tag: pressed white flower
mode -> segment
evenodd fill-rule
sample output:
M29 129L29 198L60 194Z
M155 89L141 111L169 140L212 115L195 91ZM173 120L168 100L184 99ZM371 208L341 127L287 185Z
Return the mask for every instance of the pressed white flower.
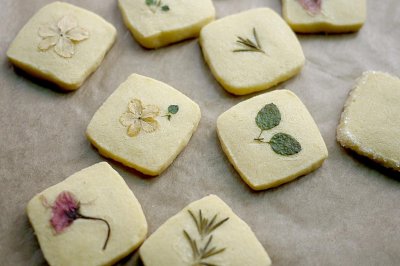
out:
M128 128L127 134L132 137L137 136L143 128L145 132L149 133L153 132L157 130L159 126L158 122L154 119L159 115L160 111L158 107L154 105L149 105L143 106L141 101L137 99L134 99L129 102L128 107L128 112L124 113L120 118L121 124Z
M56 25L48 25L40 27L38 33L43 39L39 44L39 49L45 51L55 46L54 51L59 55L66 58L70 58L74 55L75 51L74 46L76 42L82 41L89 38L89 32L85 29L79 26L75 18L69 16L65 16L60 19Z

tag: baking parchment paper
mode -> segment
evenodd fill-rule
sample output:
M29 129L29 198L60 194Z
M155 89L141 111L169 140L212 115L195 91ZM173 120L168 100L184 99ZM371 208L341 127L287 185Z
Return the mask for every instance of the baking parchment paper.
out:
M95 12L114 24L118 31L118 40L99 68L77 92L61 93L51 84L33 79L13 68L6 58L6 50L20 29L37 10L52 1L48 0L1 0L0 46L1 50L0 97L0 265L47 265L25 214L26 203L37 193L63 180L73 173L100 161L108 161L123 177L141 203L148 221L150 234L169 218L191 202L209 194L216 194L232 207L235 212L249 224L271 257L274 265L400 265L400 178L398 173L383 168L340 147L335 139L335 132L345 100L356 79L366 70L380 70L400 76L400 3L396 0L368 1L368 21L359 33L332 35L298 35L307 59L305 66L300 75L272 89L289 89L296 93L308 108L319 127L329 150L329 158L319 170L277 188L255 193L244 183L228 161L220 146L216 132L216 119L220 114L234 105L255 95L236 97L224 91L215 80L205 63L196 38L157 50L146 50L139 46L124 25L116 1L105 0L66 1ZM101 157L85 138L85 129L93 114L108 96L133 72L155 78L173 86L197 102L201 106L202 117L199 127L187 147L160 177L148 178L115 162ZM281 3L277 0L214 0L218 18L253 8L270 7L281 14ZM119 264L136 265L136 254Z

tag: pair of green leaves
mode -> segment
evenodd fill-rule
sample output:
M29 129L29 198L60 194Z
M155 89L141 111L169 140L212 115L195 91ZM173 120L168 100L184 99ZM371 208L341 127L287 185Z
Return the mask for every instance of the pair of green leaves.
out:
M278 108L275 104L271 103L264 106L258 113L255 119L256 124L261 130L260 135L255 140L265 143L270 144L273 151L280 155L287 156L294 155L298 153L302 150L301 144L293 137L288 134L284 133L278 133L273 136L269 142L264 141L264 138L260 138L263 131L272 129L279 125L281 121L281 114Z
M168 5L164 4L163 4L161 0L145 0L147 6L152 7L155 7L156 9L151 9L154 14L155 12L157 8L159 8L163 11L166 12L170 10L170 7Z
M168 108L168 112L165 116L164 114L164 117L167 117L168 120L171 120L173 114L174 116L177 112L178 114L179 108L179 106L177 105L170 105Z

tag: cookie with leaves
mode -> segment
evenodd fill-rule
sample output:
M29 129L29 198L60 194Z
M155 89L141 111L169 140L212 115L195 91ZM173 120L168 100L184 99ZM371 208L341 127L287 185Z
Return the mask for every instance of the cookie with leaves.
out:
M274 11L268 8L257 8L222 18L205 26L202 30L200 36L200 42L205 60L216 79L224 89L233 94L242 95L268 89L279 83L287 80L299 73L305 61L304 55L299 42L296 36L284 20Z
M254 265L261 265L266 266L271 265L271 261L267 253L249 226L231 210L231 208L218 197L214 195L210 195L199 200L191 203L178 213L169 219L146 240L140 249L139 253L144 265L149 266L169 265L180 266L197 265L210 266L218 266L229 265L233 266Z
M280 90L260 95L240 103L223 113L217 120L217 131L223 149L229 160L242 178L253 190L262 190L280 185L315 170L320 167L328 155L327 148L316 124L307 109L301 101L293 92L286 90Z
M49 265L75 265L79 266L96 265L112 265L139 247L146 237L147 231L147 223L140 204L121 176L107 163L103 162L84 169L72 175L61 182L39 193L30 200L27 207L27 214L38 240L44 256Z
M203 27L215 19L215 9L212 0L119 0L118 3L126 26L131 32L138 43L147 48L158 48L187 39L197 37Z
M89 140L99 151L104 156L113 159L144 174L154 176L161 174L174 160L186 146L198 126L201 116L200 108L195 102L174 88L164 83L148 77L133 74L115 90L115 91L103 104L94 115L87 128L87 136Z

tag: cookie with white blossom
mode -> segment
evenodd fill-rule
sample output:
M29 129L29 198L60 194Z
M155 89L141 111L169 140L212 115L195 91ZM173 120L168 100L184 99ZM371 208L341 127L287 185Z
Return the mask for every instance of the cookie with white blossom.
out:
M158 48L173 43L198 36L200 31L203 26L214 20L215 14L215 9L212 0L187 0L183 1L179 0L119 0L119 6L125 23L128 28L137 41L143 46L147 48Z
M185 95L164 83L141 75L133 74L123 83L117 89L103 104L94 115L87 128L87 137L103 156L114 159L147 175L157 176L169 166L188 143L200 120L201 115L199 106Z
M399 102L400 96L400 79L387 73L370 71L364 73L355 86L346 102L337 131L337 140L343 147L348 148L381 164L386 167L400 171L400 106Z
M327 157L328 153L325 143L316 124L305 106L295 94L287 90L279 90L259 95L236 105L221 115L217 121L217 132L223 149L229 160L245 182L254 190L260 190L275 187L318 169Z
M268 8L258 8L223 18L211 23L203 28L200 35L200 42L204 57L217 81L229 92L234 94L241 95L268 89L273 86L290 78L299 73L306 60L299 42L296 36L284 20L274 11Z
M116 38L116 29L109 23L99 16L87 10L62 2L54 2L44 7L37 12L20 31L10 46L7 52L8 58L15 66L36 77L55 83L60 87L67 90L74 90L80 87L89 75L95 71L102 61L107 52L113 44Z
M121 176L106 163L98 163L74 174L60 183L53 186L36 195L28 204L27 213L36 235L45 258L50 265L111 265L138 248L145 238L147 233L147 223L140 204Z
M352 32L357 31L364 25L366 18L366 0L336 0L332 1L328 0L282 0L282 12L284 18L294 31L302 33L316 33L320 32L333 33Z
M267 253L249 226L239 217L233 212L229 206L218 197L214 195L210 195L190 204L177 214L168 220L156 231L147 239L140 249L140 256L145 266L151 266L169 265L178 266L214 266L218 265L243 266L267 266L271 265L271 261Z

